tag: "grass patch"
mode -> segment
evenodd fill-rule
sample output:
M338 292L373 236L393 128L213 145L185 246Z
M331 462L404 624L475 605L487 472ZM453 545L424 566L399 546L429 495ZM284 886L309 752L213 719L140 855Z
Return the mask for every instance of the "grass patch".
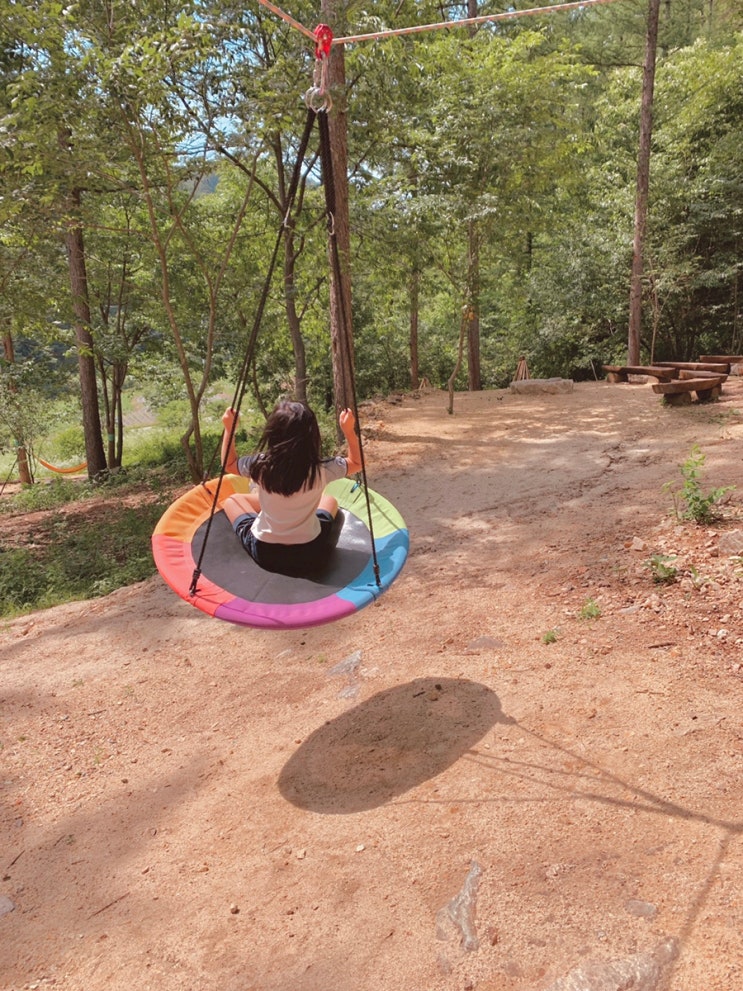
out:
M31 527L23 531L22 546L13 546L5 539L0 545L0 616L10 617L72 601L97 597L150 577L155 571L150 542L153 529L170 501L169 495L135 506L126 506L116 499L81 500L73 510L49 512Z
M0 502L0 512L4 515L10 515L50 510L75 501L85 496L87 488L86 483L62 478L53 478L48 483L36 484L23 488L13 496Z
M594 620L600 618L602 614L599 604L594 599L590 598L582 605L579 615L581 620Z

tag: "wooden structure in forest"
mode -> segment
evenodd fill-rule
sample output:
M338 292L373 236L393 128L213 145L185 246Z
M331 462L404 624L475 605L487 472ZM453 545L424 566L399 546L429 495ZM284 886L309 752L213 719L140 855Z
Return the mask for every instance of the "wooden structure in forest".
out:
M673 370L656 366L627 365L623 366L603 365L601 369L607 373L607 381L614 383L629 382L629 375L637 375L654 377L659 381L670 381L673 377Z
M515 376L514 381L530 380L530 375L527 362L526 357L522 356L519 360Z
M692 402L693 394L700 403L719 399L723 385L734 366L743 364L743 356L710 356L704 355L696 362L682 362L660 361L648 366L634 365L602 365L608 381L613 383L628 382L631 376L638 375L657 379L652 386L653 391L663 397L664 402L673 405L684 405Z

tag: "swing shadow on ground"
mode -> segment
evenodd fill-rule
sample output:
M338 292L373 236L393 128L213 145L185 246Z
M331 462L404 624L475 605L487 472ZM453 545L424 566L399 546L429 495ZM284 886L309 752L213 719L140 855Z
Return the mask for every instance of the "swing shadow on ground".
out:
M696 890L684 906L681 924L667 944L661 984L652 987L666 987L703 914L720 868L743 833L743 820L731 820L677 803L625 778L503 713L498 697L484 685L462 679L426 677L383 691L317 729L286 763L277 782L284 798L299 808L324 814L351 814L370 810L396 799L396 804L440 803L466 805L508 800L501 787L495 796L473 798L404 796L405 792L443 772L460 758L478 765L485 773L511 779L515 785L509 801L550 803L550 796L579 803L593 803L612 809L705 826L712 830L715 849L702 877L697 879ZM582 767L583 771L567 770L547 758L517 759L473 749L495 724L516 727L539 747Z
M284 766L277 783L284 798L300 808L325 814L351 814L376 808L440 773L453 764L469 750L497 723L505 725L514 722L503 713L498 697L484 685L463 679L426 676L381 692L315 730Z
M606 808L654 816L708 827L712 830L713 852L704 876L699 879L695 894L686 904L682 924L668 943L669 954L663 965L668 967L660 985L647 985L647 991L668 987L678 961L700 920L722 866L731 854L734 843L743 836L743 819L727 819L682 805L622 777L598 763L539 733L515 719L506 718L505 722L515 726L533 740L534 744L582 766L582 771L566 770L555 767L548 759L523 760L471 751L462 755L464 759L481 767L487 773L515 781L529 789L536 787L538 795L521 794L512 796L511 802L549 802L550 793L557 799L567 797L578 803L595 803ZM504 800L504 789L498 789L496 798L460 798L449 795L436 799L426 798L426 803L437 802L448 805L453 802L462 805ZM418 803L419 799L412 797L397 804ZM631 799L620 796L628 793L633 795Z

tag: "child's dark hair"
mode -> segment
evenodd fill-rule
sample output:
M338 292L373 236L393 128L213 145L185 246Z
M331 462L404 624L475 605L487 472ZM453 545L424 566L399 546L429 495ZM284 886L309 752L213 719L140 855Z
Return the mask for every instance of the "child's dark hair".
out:
M312 487L318 476L321 457L321 438L318 423L314 413L304 402L282 401L276 407L266 422L258 447L258 452L250 467L250 475L265 491L288 496L305 487Z

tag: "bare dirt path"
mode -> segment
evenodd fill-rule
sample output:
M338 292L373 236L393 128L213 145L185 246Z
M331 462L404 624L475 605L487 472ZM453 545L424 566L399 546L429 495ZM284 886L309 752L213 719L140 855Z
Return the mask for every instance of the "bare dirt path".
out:
M379 603L333 626L290 632L255 631L220 623L192 609L156 579L101 599L42 612L5 624L0 633L0 988L78 991L196 991L739 991L743 986L743 724L743 565L733 552L743 523L743 383L731 379L719 404L667 410L647 386L578 385L570 395L523 397L501 392L458 396L453 417L441 392L372 407L365 418L371 483L396 503L411 528L412 553L403 574ZM706 456L702 487L736 486L718 527L677 522L664 483L675 481L695 442ZM678 572L674 584L657 585L647 562L662 553Z

